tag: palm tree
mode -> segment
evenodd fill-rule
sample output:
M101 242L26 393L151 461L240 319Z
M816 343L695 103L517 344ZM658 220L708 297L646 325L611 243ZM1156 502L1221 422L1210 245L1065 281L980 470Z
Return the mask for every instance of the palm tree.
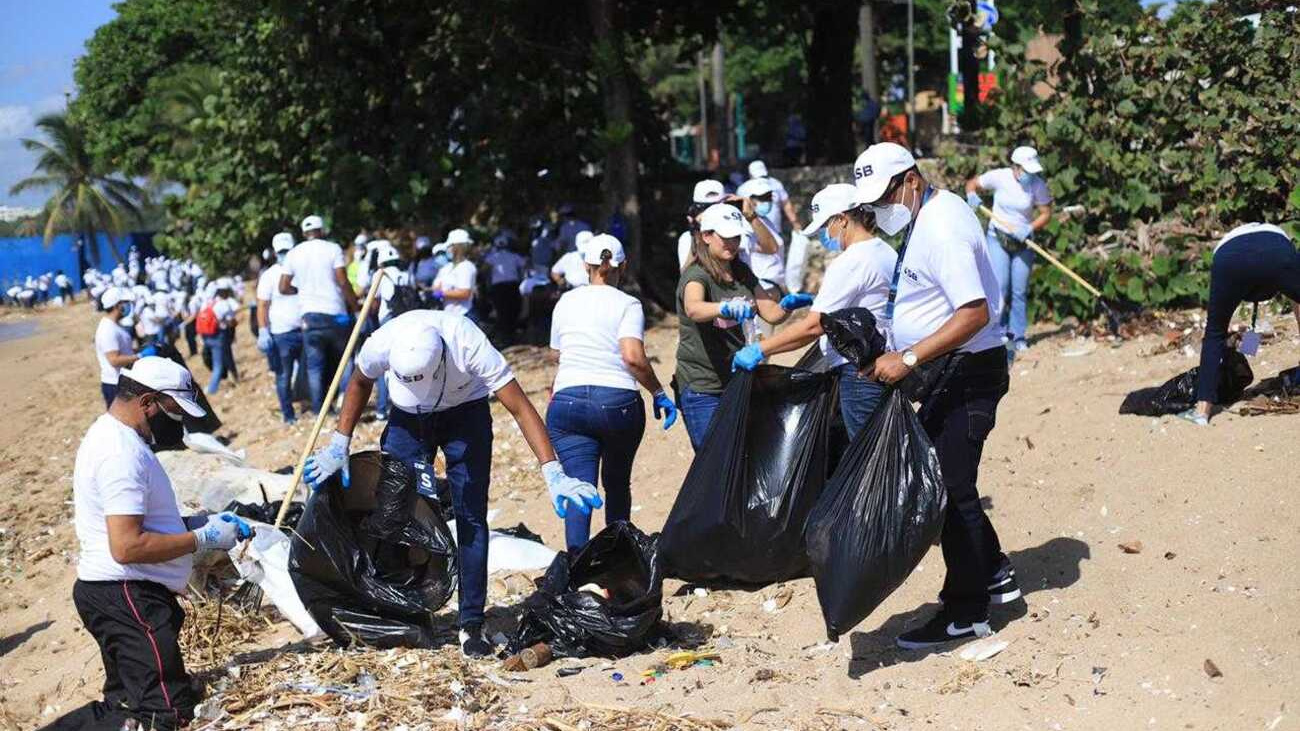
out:
M145 191L129 180L105 173L89 151L84 132L63 113L53 113L41 117L35 124L48 140L22 139L21 143L28 150L38 154L34 174L11 187L10 194L15 195L30 189L53 189L52 194L41 213L45 221L43 234L46 244L61 230L82 234L90 252L98 252L94 242L99 231L113 236L125 232L127 218L142 221L141 210L146 198ZM115 246L109 246L115 257L121 260Z

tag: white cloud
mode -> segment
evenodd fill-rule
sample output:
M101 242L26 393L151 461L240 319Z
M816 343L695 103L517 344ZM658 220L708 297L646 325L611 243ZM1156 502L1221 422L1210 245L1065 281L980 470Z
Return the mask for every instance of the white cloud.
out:
M33 110L29 107L22 105L11 105L7 106L0 106L0 140L14 139L26 135L31 131L34 120Z

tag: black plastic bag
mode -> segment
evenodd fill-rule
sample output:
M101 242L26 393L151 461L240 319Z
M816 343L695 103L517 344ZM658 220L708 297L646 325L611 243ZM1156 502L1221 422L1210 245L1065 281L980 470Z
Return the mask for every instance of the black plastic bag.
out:
M656 634L662 615L662 574L656 537L646 535L629 522L618 521L606 527L575 554L560 552L549 567L536 592L525 600L518 628L508 643L508 652L514 654L538 642L546 642L557 657L620 656L643 649ZM594 583L609 592L608 598L578 588Z
M751 584L771 583L808 575L808 564L804 541L804 522L830 475L831 425L837 415L835 374L764 365L751 372L737 373L724 392L711 429L688 472L663 529L661 545L666 575L689 581L733 581Z
M412 474L400 460L374 452L354 454L350 461L351 487L344 490L336 475L309 497L291 543L289 570L300 598L316 622L340 646L359 644L375 647L430 647L433 643L432 615L448 601L456 585L456 549L439 505L418 495Z
M842 356L857 368L864 371L870 368L878 357L887 351L885 338L877 329L875 316L866 308L847 308L830 313L822 313L821 324L832 346Z
M224 512L229 512L238 516L266 524L274 525L280 506L280 502L265 502L260 504L244 503L236 500L231 502L224 508ZM281 525L281 531L288 533L292 529L296 527L305 509L305 503L298 501L292 501L286 511L285 518Z
M828 637L833 641L863 620L909 576L941 532L948 500L936 452L903 392L891 388L869 421L854 440L807 521L808 550Z
M1128 394L1119 409L1119 413L1152 416L1176 414L1191 408L1196 404L1199 367L1195 367L1155 387L1139 389ZM1220 370L1216 404L1227 405L1236 402L1255 378L1245 356L1235 349L1226 350Z

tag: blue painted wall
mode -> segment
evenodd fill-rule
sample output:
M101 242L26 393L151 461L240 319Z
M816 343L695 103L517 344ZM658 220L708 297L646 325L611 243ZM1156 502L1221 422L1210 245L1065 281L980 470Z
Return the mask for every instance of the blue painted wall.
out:
M157 252L152 243L153 233L129 233L111 241L106 234L98 234L96 242L96 252L87 251L84 265L78 261L76 242L79 237L71 234L58 235L46 246L42 237L0 238L0 288L6 289L16 281L21 281L29 275L35 276L61 269L72 281L75 289L82 289L81 271L83 266L95 266L94 253L98 254L98 268L107 272L116 266L117 258L113 253L114 247L123 261L130 246L134 244L140 249L142 256L155 256Z

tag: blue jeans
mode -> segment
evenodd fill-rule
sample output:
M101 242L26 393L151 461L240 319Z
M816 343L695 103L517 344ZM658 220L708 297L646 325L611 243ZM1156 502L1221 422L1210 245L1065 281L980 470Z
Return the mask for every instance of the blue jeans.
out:
M850 441L863 428L878 405L884 390L884 385L877 381L860 377L855 366L851 364L844 364L838 367L839 379L839 393L841 413Z
M211 395L218 392L220 382L227 368L226 359L228 351L227 344L229 337L229 330L221 330L217 335L203 336L203 342L205 347L211 355L212 363L212 372L206 392Z
M1206 326L1200 355L1197 392L1197 400L1217 403L1219 379L1229 325L1236 308L1243 302L1262 302L1282 293L1300 304L1300 254L1286 237L1273 232L1261 231L1234 237L1213 255Z
M721 394L714 394L698 392L688 388L682 388L679 394L679 408L693 449L698 452L709 432L709 427L721 400Z
M1014 253L1007 253L995 231L990 227L986 234L988 254L1002 294L1003 302L1003 324L1014 341L1025 341L1028 323L1027 306L1027 297L1030 273L1037 255L1026 247Z
M605 491L605 525L630 519L631 506L630 485L632 465L645 429L645 407L640 393L634 390L596 386L568 387L554 394L547 410L546 421L550 438L566 474L596 486L599 475ZM566 547L571 553L583 547L590 536L591 515L570 507L565 518Z
M350 324L341 323L335 316L308 312L304 317L304 353L313 410L319 414L324 406L325 392L343 354L350 334ZM345 392L351 373L352 366L350 362L344 371L338 387L339 392Z
M413 414L394 407L381 438L381 450L406 464L421 483L432 480L431 470L435 450L441 449L445 460L456 526L459 575L459 625L463 627L483 622L487 588L487 563L489 532L487 522L488 491L491 477L491 458L493 438L491 411L486 397L434 414Z
M101 382L101 393L105 401L106 409L111 407L112 402L115 398L118 387L117 384L109 384Z
M292 386L295 367L303 368L303 348L304 336L300 330L292 330L285 333L272 335L273 352L277 354L279 367L276 373L276 391L282 415L286 422L296 419Z

